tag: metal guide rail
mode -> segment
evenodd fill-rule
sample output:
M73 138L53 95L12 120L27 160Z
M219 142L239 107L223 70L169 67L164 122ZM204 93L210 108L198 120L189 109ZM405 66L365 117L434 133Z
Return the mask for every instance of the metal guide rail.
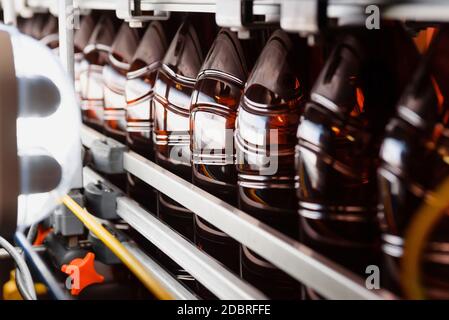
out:
M172 229L143 209L133 200L124 196L117 197L117 213L120 217L194 277L197 280L220 299L243 299L247 300L252 299L267 299L267 297L232 273L215 260L200 250L195 246ZM101 181L110 187L116 189L115 187L87 166L84 170L84 185ZM142 253L137 256L142 259ZM159 277L159 280L164 280L164 277ZM152 267L157 264L153 262ZM159 270L164 271L160 266Z
M177 300L197 300L198 298L180 283L170 274L164 269L160 265L147 255L134 243L130 242L125 242L121 244L123 244L125 248L132 253L141 264L151 272L152 276Z
M76 8L88 10L94 9L103 10L115 10L118 17L131 22L142 21L167 17L164 13L175 12L203 12L216 13L217 24L221 26L238 28L250 26L254 23L252 16L265 16L265 22L279 22L282 28L288 31L307 32L316 32L318 27L317 15L324 14L329 18L354 21L354 17L357 16L362 19L372 12L366 9L373 5L378 6L381 18L415 21L449 21L449 3L445 0L305 0L141 0L137 1L131 0L70 0ZM17 11L37 10L48 9L54 14L58 14L57 0L19 0L25 5L18 5ZM136 3L139 7L135 8Z
M131 151L126 151L123 156L123 166L125 170L162 192L252 250L284 271L294 278L313 289L326 298L333 299L395 299L394 295L384 290L370 290L366 289L364 280L314 251L298 242L293 240L240 210L226 203L150 161ZM176 247L181 244L158 241L158 237L153 234L155 225L163 223L149 215L134 202L120 198L118 202L118 212L120 216L157 246L173 247L181 256L174 255L170 257L183 266L191 259L188 253L183 252ZM105 141L106 137L87 126L83 126L82 133L83 145L89 148L97 140ZM160 235L171 230L164 225L157 231Z

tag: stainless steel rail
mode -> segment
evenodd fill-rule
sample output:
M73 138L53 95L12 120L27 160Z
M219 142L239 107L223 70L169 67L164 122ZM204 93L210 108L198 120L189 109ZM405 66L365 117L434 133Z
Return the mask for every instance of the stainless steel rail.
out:
M162 222L143 209L134 201L126 197L119 197L117 200L117 212L120 217L189 273L197 280L220 299L267 299L264 295L228 270L221 264L200 250L194 245ZM91 182L106 181L90 168L86 167L84 170L84 181L85 185ZM109 186L113 187L111 184L106 182Z
M129 242L122 242L123 246L128 249L130 253L134 255L136 259L140 262L167 291L173 297L178 300L197 300L198 298L187 289L178 281L170 274L158 264L151 258L142 251L135 243Z
M381 9L380 13L383 18L404 20L427 21L449 21L449 3L445 0L329 0L328 9L328 16L334 18L344 18L351 14L358 13L364 13L366 7L370 5L377 5ZM142 0L141 4L143 10L153 11L182 12L204 12L215 13L220 9L217 9L217 3L221 0ZM291 4L294 2L299 3L301 2L315 6L317 0L254 0L253 14L273 14L273 10L278 11L282 11L283 5L290 10L293 8L301 8ZM130 0L73 0L75 6L81 9L116 10L125 2ZM55 12L55 8L56 0L28 0L27 6L39 10L43 8L48 8ZM288 16L300 16L302 12L289 12ZM228 2L237 0L224 0Z
M124 156L124 165L125 169L180 203L271 262L295 278L328 298L349 299L371 299L394 298L392 294L383 290L371 291L366 289L363 280L301 244L292 240L241 211L225 203L149 161L132 152L127 152ZM449 21L449 2L445 0L329 0L327 15L331 18L351 18L356 15L363 18L367 5L378 5L381 18L416 21ZM278 21L285 30L301 32L308 22L313 23L316 0L254 0L254 14L267 15L274 21ZM66 20L69 7L73 2L74 6L81 9L120 10L126 2L130 7L132 0L65 0L59 2L55 0L27 0L27 8L19 6L19 10L27 11L48 8L53 14L58 14L58 3L61 4L59 12ZM142 9L158 12L170 11L218 13L221 4L233 1L238 4L238 0L142 0ZM154 228L163 234L170 231L163 228L157 219L143 219L144 215L140 208L128 199L120 198L119 203L119 210L139 231L150 239L157 242L148 231ZM60 21L63 61L71 74L73 34L66 22ZM95 139L105 139L102 135L86 127L83 130L83 143L88 147ZM239 27L239 17L231 16L229 21ZM188 258L180 253L175 258L180 261ZM304 12L304 7L313 11ZM187 242L184 246L193 245Z
M219 199L148 160L133 152L124 152L124 169L131 173L181 204L272 263L299 281L312 288L325 297L332 299L391 299L395 297L385 290L370 290L366 289L364 280L307 247L289 238L242 211L231 206ZM142 209L136 209L129 201L119 200L119 214L141 233L148 236L151 241L158 241L153 232L154 225L158 223L156 218L145 216ZM105 139L102 135L91 129L84 126L82 133L83 144L87 147L96 139ZM175 257L184 264L189 257L180 253L182 257ZM159 228L158 233L164 230Z

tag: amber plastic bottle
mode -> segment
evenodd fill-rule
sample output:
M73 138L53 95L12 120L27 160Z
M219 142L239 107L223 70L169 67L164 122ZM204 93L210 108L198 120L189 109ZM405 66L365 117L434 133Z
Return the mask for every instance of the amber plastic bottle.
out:
M284 32L279 30L274 32L266 44L249 77L239 106L236 124L235 142L237 157L239 208L270 226L293 238L298 239L297 203L295 193L295 188L297 183L294 162L295 135L303 107L306 90L303 80L307 76L304 68L306 47L299 37L288 35ZM242 277L266 293L269 297L277 299L298 299L300 295L300 284L246 247L241 248L241 273Z
M122 143L126 144L126 108L127 102L125 97L126 75L130 69L133 57L139 44L139 35L136 29L131 28L127 22L123 22L112 44L111 51L108 56L108 62L103 69L104 91L104 127L106 135Z
M50 48L56 52L59 46L58 19L58 18L52 15L47 15L45 24L43 26L42 31L40 37L40 41Z
M42 32L47 20L47 16L45 14L41 13L36 13L31 19L31 23L26 25L26 29L23 31L27 34L38 40L42 39Z
M192 180L189 123L191 95L206 52L214 39L207 33L210 25L203 25L204 30L201 34L201 41L192 22L201 20L189 16L181 25L173 39L164 58L162 66L157 76L154 91L154 127L155 159L158 164L188 181ZM193 241L193 216L191 212L159 192L158 201L158 216L180 233Z
M95 15L91 14L86 16L82 17L79 28L75 31L74 38L74 56L75 64L74 68L75 76L75 90L78 99L81 104L81 89L80 76L83 71L83 68L87 68L87 63L83 62L84 60L84 54L83 52L89 41L89 39L95 27L97 19Z
M400 294L400 264L404 249L403 244L405 233L426 195L430 194L445 179L449 176L449 165L447 159L449 155L448 103L449 67L446 60L449 53L449 29L445 27L439 31L427 54L407 89L404 93L396 110L397 114L388 124L380 153L382 161L378 172L381 203L384 208L381 217L383 236L382 248L385 262L386 286ZM422 281L427 297L433 299L449 299L449 223L449 219L446 215L432 232L421 262L422 266Z
M132 60L139 43L139 35L137 29L130 28L128 22L123 22L113 42L105 65L102 73L104 84L104 131L105 135L116 140L123 144L126 144L126 131L127 127L126 120L126 109L127 103L125 95L126 79L127 74L130 69ZM122 190L126 190L127 186L127 173L121 174L113 174L107 175L107 178Z
M386 26L380 31L372 31L352 29L347 30L334 48L311 93L310 101L307 105L298 128L298 144L296 152L298 175L300 179L298 192L301 240L308 246L363 276L368 265L380 265L380 235L376 218L379 212L376 173L380 143L386 122L392 114L400 93L408 81L416 65L418 54L412 41L402 28L397 26Z
M103 77L103 68L107 61L116 32L117 25L110 14L102 14L97 23L84 50L84 60L82 64L80 75L81 99L81 105L83 118L83 122L87 125L103 133L104 108Z
M19 16L18 18L17 16L17 26L19 31L24 34L29 35L31 29L32 19L33 18L24 18Z
M141 40L138 48L133 58L127 77L125 92L127 105L126 110L127 138L127 145L134 151L154 162L153 129L153 90L157 73L160 68L162 61L169 44L170 36L163 24L155 21L150 24L147 29ZM135 176L127 174L127 189L130 196L141 204L152 213L156 214L157 210L157 192L147 184Z
M192 183L232 205L237 206L237 172L235 166L234 132L238 106L248 74L248 68L244 51L236 34L227 29L222 29L219 33L212 46L199 73L192 96L190 110L191 149L192 155ZM221 231L198 216L195 216L195 244L237 273L239 272L239 246L237 242Z
M37 13L31 18L26 19L22 18L18 18L18 26L19 30L23 33L31 36L40 41L52 49L57 49L59 45L58 24L58 18L50 14Z
M156 79L153 101L154 118L153 137L156 163L161 166L186 180L191 182L191 163L189 123L191 94L205 55L213 40L214 28L215 23L209 15L189 15L182 23L172 40L166 53ZM158 217L191 241L193 241L193 213L168 197L158 191ZM162 257L163 262L170 271L192 289L196 289L196 282L188 273L166 257ZM203 32L199 34L196 27L201 27Z

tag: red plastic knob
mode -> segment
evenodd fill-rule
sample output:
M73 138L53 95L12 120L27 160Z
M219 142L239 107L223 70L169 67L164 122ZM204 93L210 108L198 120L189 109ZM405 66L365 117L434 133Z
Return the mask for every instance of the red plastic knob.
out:
M61 271L71 276L72 281L71 284L71 295L78 295L85 288L93 284L97 283L101 283L104 281L104 277L96 272L94 265L95 255L89 251L83 259L79 258L72 260L69 265L64 265L61 267Z

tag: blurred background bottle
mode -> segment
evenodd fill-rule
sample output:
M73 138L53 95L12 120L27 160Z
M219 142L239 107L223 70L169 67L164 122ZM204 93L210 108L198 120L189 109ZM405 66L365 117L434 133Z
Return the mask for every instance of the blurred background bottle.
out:
M57 54L59 50L59 37L58 18L50 14L46 16L46 21L44 25L43 26L41 34L39 40L51 49L52 49L55 54Z
M298 191L301 241L306 245L348 268L357 274L364 275L367 265L380 265L380 236L377 221L377 214L383 209L378 206L376 170L378 165L378 152L384 128L405 85L409 80L418 60L418 54L412 40L399 25L390 26L386 25L379 31L369 31L362 29L350 28L342 34L312 90L310 100L302 117L298 130L298 145L296 151L298 175L300 179ZM307 287L306 291L309 298L320 298Z
M82 16L79 28L75 31L74 38L74 56L75 64L74 68L75 76L75 90L79 102L81 105L81 86L80 79L81 73L87 71L82 69L87 67L87 63L84 59L84 50L88 43L91 35L92 34L99 16L92 14L88 14L90 15Z
M35 13L32 17L28 19L18 18L18 28L21 32L30 36L40 41L53 50L57 53L57 49L59 46L58 21L58 18L51 14L47 13Z
M100 17L93 31L87 44L84 49L84 59L82 63L80 75L81 99L81 103L83 122L87 125L103 133L104 109L104 95L103 68L107 61L116 32L117 28L117 22L113 16L104 12Z
M41 39L42 31L45 25L47 19L47 15L43 13L37 13L33 15L34 16L30 19L30 23L27 23L24 28L24 33L31 36L36 39L40 40Z
M449 82L449 66L446 59L449 54L449 29L445 27L437 32L428 52L397 106L395 116L388 124L380 153L381 163L378 174L380 193L380 202L384 208L380 217L383 235L382 251L383 251L386 280L384 286L401 295L400 276L400 264L404 249L404 235L411 222L426 196L431 194L440 183L449 176L449 134L448 125L449 115L447 101ZM440 221L430 237L422 258L422 280L427 297L433 299L449 299L449 234L449 220L447 216Z
M125 96L126 77L127 73L130 69L132 60L139 44L139 36L138 29L130 28L128 22L123 22L112 44L111 51L108 56L108 62L103 69L104 91L104 129L106 135L124 144L126 143L126 106L127 104Z

